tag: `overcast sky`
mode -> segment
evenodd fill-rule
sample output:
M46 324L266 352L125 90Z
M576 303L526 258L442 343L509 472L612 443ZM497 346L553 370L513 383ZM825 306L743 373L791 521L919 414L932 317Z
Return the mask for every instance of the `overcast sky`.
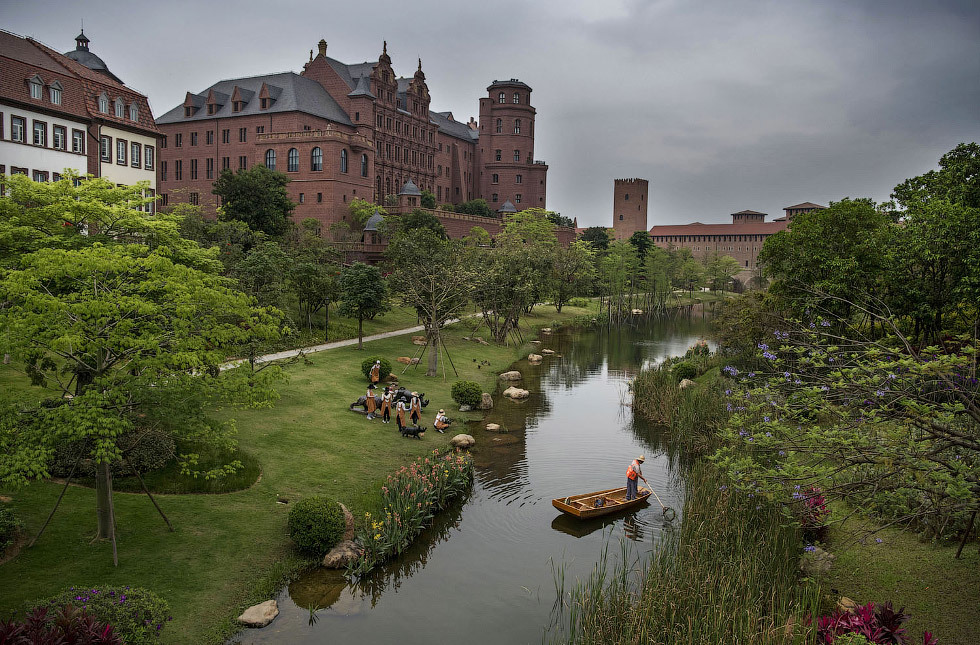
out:
M549 163L547 206L586 225L612 225L613 178L640 177L650 180L649 224L730 221L729 213L750 208L779 216L785 206L808 200L823 204L847 196L886 199L897 182L934 168L940 156L960 142L980 141L980 5L979 1L843 0L714 1L676 0L542 0L309 2L254 0L194 2L1 0L0 28L35 38L62 52L72 49L82 21L95 53L128 85L146 94L157 117L182 102L186 91L198 92L221 79L291 70L298 73L321 37L328 41L328 55L347 63L376 61L386 38L396 74L411 76L421 56L435 111L451 110L458 121L478 116L478 101L492 80L518 78L533 87L532 101L538 112L535 157Z

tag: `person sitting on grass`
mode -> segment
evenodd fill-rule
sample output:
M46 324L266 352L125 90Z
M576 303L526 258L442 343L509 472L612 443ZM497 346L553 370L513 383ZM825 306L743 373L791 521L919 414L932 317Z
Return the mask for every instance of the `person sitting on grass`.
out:
M450 425L450 421L445 415L444 409L440 409L435 417L434 426L438 432L443 433L446 428Z

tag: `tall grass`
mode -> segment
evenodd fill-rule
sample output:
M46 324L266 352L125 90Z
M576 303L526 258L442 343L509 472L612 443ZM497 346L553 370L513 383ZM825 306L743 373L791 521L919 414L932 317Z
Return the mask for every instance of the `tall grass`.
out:
M659 549L640 567L631 566L627 546L616 564L610 567L607 557L602 558L587 581L581 582L567 595L564 641L577 644L651 643L689 644L693 645L747 643L764 645L814 642L815 632L807 618L817 613L820 591L813 585L798 585L798 563L802 544L795 528L786 524L778 510L747 496L728 490L711 464L700 464L688 474L684 516L680 527L666 532Z

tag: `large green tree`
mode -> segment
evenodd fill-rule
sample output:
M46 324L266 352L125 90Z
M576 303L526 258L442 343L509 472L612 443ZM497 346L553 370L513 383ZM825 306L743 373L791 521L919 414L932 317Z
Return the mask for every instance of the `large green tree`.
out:
M612 239L607 228L599 226L586 228L578 238L590 244L596 251L603 251L607 250Z
M377 267L358 262L342 270L339 283L340 289L340 314L358 319L358 349L363 349L363 320L382 315L390 309L388 298L388 287L380 271Z
M551 279L549 283L549 294L557 311L560 313L564 305L573 297L589 293L596 276L595 263L595 254L590 245L583 241L577 239L567 247L557 246L554 250Z
M289 198L286 187L290 180L286 174L268 169L263 165L256 165L247 169L239 169L236 173L229 170L223 170L213 185L213 193L221 198L222 206L219 212L221 219L244 221L252 230L260 231L273 236L282 236L286 231L290 222L290 217L295 205Z

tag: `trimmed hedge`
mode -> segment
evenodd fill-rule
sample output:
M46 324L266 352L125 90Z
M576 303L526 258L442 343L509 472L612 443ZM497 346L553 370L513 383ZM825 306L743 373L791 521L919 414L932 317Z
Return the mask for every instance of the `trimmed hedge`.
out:
M361 365L361 368L366 378L370 379L370 371L375 362L376 361L380 361L380 382L384 382L391 373L392 369L391 363L386 359L380 356L373 356L364 360Z
M325 554L339 542L343 536L346 526L343 510L338 502L325 496L314 496L300 500L290 510L288 520L288 532L300 552L312 556L321 556Z
M35 607L61 608L69 605L81 609L101 622L112 626L115 632L129 645L141 645L158 642L162 630L172 618L168 603L154 593L142 588L126 586L122 587L92 587L72 586L59 594L39 603Z
M478 406L482 400L482 388L478 383L471 381L461 381L454 383L451 389L451 397L460 405L468 405L474 407Z

